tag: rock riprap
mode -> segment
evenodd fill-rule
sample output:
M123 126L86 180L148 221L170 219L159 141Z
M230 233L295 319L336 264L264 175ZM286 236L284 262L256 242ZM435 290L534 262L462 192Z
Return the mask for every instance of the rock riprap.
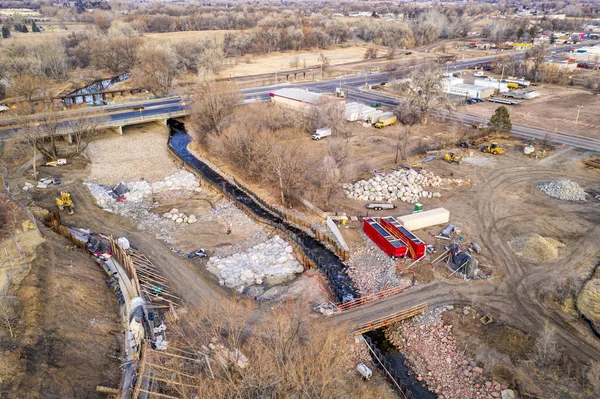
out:
M586 201L587 194L580 185L572 181L568 180L558 180L542 184L538 186L541 191L550 196L555 198L567 201Z
M124 194L125 199L129 201L140 201L154 193L158 193L171 190L196 190L200 185L198 178L193 174L185 170L181 170L168 176L163 180L152 183L150 183L144 180L127 183L125 185L129 191Z
M433 190L426 190L425 187L438 187L447 183L453 183L459 185L468 184L467 180L455 179L445 179L437 176L431 172L421 171L411 169L393 171L385 175L379 175L367 180L361 180L353 184L348 184L344 185L346 197L356 200L364 201L385 202L401 201L411 203L419 202L419 198L437 198L441 197L441 192Z
M181 212L180 213L178 209L174 208L169 212L163 214L163 217L172 221L178 224L184 223L191 224L195 223L198 221L195 215L187 215Z
M303 272L303 267L292 254L293 248L277 235L265 242L250 248L247 251L223 258L211 257L206 266L208 270L219 278L219 283L230 288L247 287L255 284L259 285L265 283L272 285L280 284L289 281L294 278L295 274Z

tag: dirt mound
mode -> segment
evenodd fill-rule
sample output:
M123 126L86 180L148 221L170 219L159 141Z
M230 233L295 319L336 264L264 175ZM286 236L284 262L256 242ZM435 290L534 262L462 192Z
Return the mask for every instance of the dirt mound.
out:
M584 286L577 298L577 307L581 313L594 323L597 329L600 329L600 308L597 303L600 303L600 279L590 279Z
M559 253L558 249L564 247L564 244L554 239L541 236L538 234L529 234L515 237L507 243L517 255L534 262L545 262L557 260Z

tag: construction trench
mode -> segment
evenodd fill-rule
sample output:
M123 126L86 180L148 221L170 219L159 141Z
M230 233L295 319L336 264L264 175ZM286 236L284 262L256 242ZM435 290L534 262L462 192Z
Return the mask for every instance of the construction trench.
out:
M169 119L166 124L169 130L169 138L168 145L173 154L207 181L223 192L242 209L253 213L253 216L282 232L299 246L302 251L327 278L329 288L335 300L341 304L355 300L359 297L358 293L351 279L347 273L346 266L335 253L330 250L320 241L299 228L286 221L283 217L268 209L249 194L247 189L233 184L206 164L194 156L187 148L193 138L186 132L184 123ZM368 345L372 347L371 354L374 363L378 368L383 369L386 377L403 398L421 398L425 399L436 398L422 383L417 380L406 363L405 357L388 342L382 332L376 330L365 333L364 338Z

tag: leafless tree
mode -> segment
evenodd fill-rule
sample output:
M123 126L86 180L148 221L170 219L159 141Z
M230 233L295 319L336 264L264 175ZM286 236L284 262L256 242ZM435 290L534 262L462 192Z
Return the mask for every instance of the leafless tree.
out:
M97 136L101 134L103 130L101 127L105 120L105 119L97 115L95 116L91 113L86 113L72 120L69 120L66 124L66 128L69 134L71 135L75 148L69 155L71 156L78 155L85 151L91 141L93 141Z
M421 124L427 124L428 118L433 114L445 110L452 113L453 107L446 94L443 90L442 79L442 73L438 67L425 64L419 67L414 68L410 74L410 81L399 86L395 90L408 97L406 102L400 106L400 110L401 114L418 115Z
M534 346L534 350L533 354L535 363L540 367L544 367L554 363L560 358L560 354L558 348L556 334L552 326L546 321L543 329L539 334Z
M322 320L309 320L298 304L289 303L274 309L271 313L262 315L260 322L248 327L247 322L253 310L251 306L238 302L234 311L221 304L211 305L208 311L202 309L189 309L177 318L169 320L171 332L170 346L187 352L189 360L168 358L155 371L155 375L162 382L161 391L187 399L193 397L230 399L252 397L287 397L291 395L301 397L342 398L348 396L342 388L345 377L339 372L351 364L349 351L342 350L346 345L340 343L340 337L344 337L344 326L339 324L325 327ZM238 361L247 357L247 364L243 365Z
M211 135L220 134L233 120L233 112L240 98L239 92L234 86L225 84L220 85L216 83L207 81L203 81L195 88L191 111L191 116L193 131L193 136L196 141L202 144L207 144L208 139Z
M544 45L537 45L532 47L527 51L527 56L532 60L533 64L531 72L533 82L538 82L539 74L541 72L541 68L546 59L547 55L547 47Z
M321 79L323 78L323 74L327 69L330 65L330 58L326 56L322 53L320 53L319 58L320 65L321 69Z
M306 114L306 128L309 133L313 133L320 128L330 128L334 137L342 137L349 140L353 132L353 126L346 121L345 116L345 108L337 99L329 97L323 97L319 102L311 106Z
M394 164L398 164L399 160L406 160L408 157L408 145L413 128L413 124L406 124L404 125L398 125L396 135L396 151Z
M291 201L293 197L303 186L310 171L316 162L304 151L303 144L298 142L281 141L274 143L265 163L266 168L265 172L267 181L268 180L278 188L282 206L291 206Z
M155 96L163 96L170 93L175 79L179 74L177 59L170 47L157 48L159 47L146 46L140 49L138 53L138 61L136 69L138 78L142 86L148 88Z

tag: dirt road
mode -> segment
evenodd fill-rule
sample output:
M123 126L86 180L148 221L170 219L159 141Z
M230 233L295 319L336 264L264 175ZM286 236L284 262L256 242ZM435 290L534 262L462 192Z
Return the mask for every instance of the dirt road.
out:
M479 281L438 280L428 284L412 288L404 294L335 317L336 320L357 324L366 322L423 302L428 302L430 308L444 304L464 304L473 305L493 315L495 319L530 333L537 333L543 328L545 321L549 320L565 348L583 362L600 360L600 342L581 319L570 316L556 307L544 302L539 293L543 288L555 285L559 279L577 269L588 259L600 256L600 206L599 202L569 203L551 199L540 192L535 186L540 182L564 178L574 179L584 186L598 184L598 180L592 176L584 177L576 171L566 171L561 168L513 166L495 168L492 172L480 171L479 184L474 184L467 192L461 193L466 207L472 209L470 216L483 234L477 240L491 258L496 259L504 278L501 282ZM568 244L565 255L557 262L537 264L523 260L510 249L507 243L511 235L526 226L562 235L562 239ZM571 219L582 219L577 228L569 226Z

